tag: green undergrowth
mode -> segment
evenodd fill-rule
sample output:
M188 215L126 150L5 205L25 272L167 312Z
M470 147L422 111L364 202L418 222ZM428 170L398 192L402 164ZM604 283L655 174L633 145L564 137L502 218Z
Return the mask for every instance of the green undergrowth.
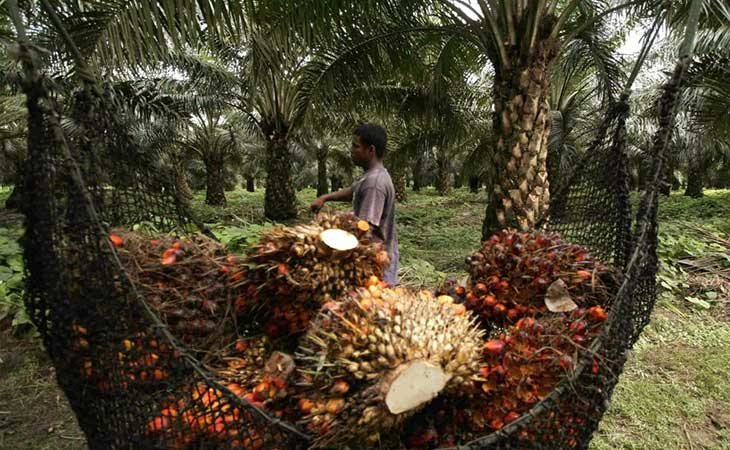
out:
M730 379L728 375L730 356L730 324L713 313L689 310L680 315L659 306L631 355L613 395L611 404L591 445L591 450L628 449L645 450L680 449L730 449Z
M675 193L661 202L659 216L659 243L658 252L661 262L658 278L659 288L659 304L669 308L686 305L698 309L709 309L714 306L723 307L730 293L726 284L714 273L688 273L686 266L679 262L683 260L700 260L710 257L719 267L730 275L730 248L711 241L708 237L708 233L727 240L730 235L730 190L707 190L702 198L694 199Z

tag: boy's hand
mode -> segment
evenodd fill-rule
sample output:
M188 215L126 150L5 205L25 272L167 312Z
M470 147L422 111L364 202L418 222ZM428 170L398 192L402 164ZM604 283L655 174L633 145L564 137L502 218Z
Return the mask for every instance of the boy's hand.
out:
M318 198L314 200L310 206L310 208L312 212L317 213L324 205L325 201L323 197L318 197Z

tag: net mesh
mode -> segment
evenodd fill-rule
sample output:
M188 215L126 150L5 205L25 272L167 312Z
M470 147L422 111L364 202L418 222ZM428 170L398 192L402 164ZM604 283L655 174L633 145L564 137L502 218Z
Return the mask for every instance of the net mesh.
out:
M29 156L26 174L26 234L24 242L27 276L27 305L54 364L60 386L64 389L92 448L114 449L284 449L307 448L308 435L246 402L218 382L177 342L127 277L107 236L111 227L142 222L152 223L158 230L185 233L195 230L197 225L176 192L172 176L136 145L122 122L118 120L110 93L89 80L68 105L58 105L52 84L33 65L32 50L22 46L26 71L24 85L29 113ZM564 240L586 245L596 257L623 270L604 332L581 357L577 369L526 414L497 431L458 448L586 448L604 412L629 350L648 320L655 300L656 250L656 190L661 180L663 158L677 87L687 65L682 60L665 90L661 103L661 125L654 144L653 179L642 196L635 220L631 219L625 149L625 123L629 113L625 96L610 108L602 128L573 175L557 191L543 228L560 233ZM73 119L74 130L61 127L66 114Z

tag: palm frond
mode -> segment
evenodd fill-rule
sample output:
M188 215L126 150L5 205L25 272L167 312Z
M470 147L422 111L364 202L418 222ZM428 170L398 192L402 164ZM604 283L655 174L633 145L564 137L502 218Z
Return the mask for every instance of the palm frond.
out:
M74 44L87 60L96 62L108 68L120 68L144 66L163 60L169 53L171 49L180 50L206 37L210 39L221 36L239 36L247 32L248 26L242 1L206 0L188 1L176 0L164 1L142 0L100 0L92 2L81 0L59 1L50 2ZM37 14L37 30L34 39L59 55L67 54L68 49L56 29L44 14ZM66 61L72 65L72 59L67 57Z

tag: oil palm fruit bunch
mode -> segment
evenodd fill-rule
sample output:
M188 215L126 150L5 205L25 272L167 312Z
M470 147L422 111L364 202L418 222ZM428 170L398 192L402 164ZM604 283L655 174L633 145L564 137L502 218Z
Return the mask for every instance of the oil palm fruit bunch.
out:
M311 319L323 304L339 297L350 288L360 286L382 279L383 271L389 264L388 255L382 244L373 241L369 223L358 219L352 214L333 215L321 214L312 223L286 227L278 227L263 235L260 241L250 249L243 263L244 277L234 285L241 294L236 301L236 309L240 314L249 316L253 314L262 321L265 333L272 337L297 333L305 331Z
M253 337L240 337L220 352L221 356L217 358L208 365L217 376L219 380L223 380L229 383L235 383L245 388L251 388L260 381L264 373L264 366L272 352L272 346L267 336L257 336Z
M175 336L191 348L207 350L220 344L211 340L211 333L226 334L222 342L228 343L228 333L235 333L232 315L225 314L231 307L233 299L231 287L232 277L235 281L244 275L236 269L233 257L229 255L224 245L201 234L194 234L181 238L170 235L149 236L143 233L116 229L108 237L125 269L126 274L144 296L146 302L168 326Z
M225 393L220 389L203 383L199 383L192 386L186 386L179 390L178 394L161 402L161 409L147 421L146 434L155 441L155 448L163 448L171 450L182 450L192 448L206 448L222 446L226 448L246 450L258 450L271 447L272 442L267 443L266 440L271 438L263 434L255 424L254 413L248 408L239 406L230 395L237 396L251 403L252 395L233 382L225 386L231 394ZM251 424L248 426L241 426L241 424Z
M566 311L577 307L606 306L610 296L610 287L614 282L614 271L591 257L587 249L581 246L564 242L557 235L538 232L518 232L511 230L504 230L482 243L481 249L467 258L470 280L469 287L462 297L467 308L477 313L484 322L498 327L509 326L524 317L535 317L550 311Z
M380 439L380 433L397 426L441 393L456 393L473 389L472 378L477 376L482 355L483 333L476 324L476 318L449 297L435 297L427 291L416 292L402 289L383 289L373 285L367 289L361 288L351 293L340 302L331 302L324 305L307 334L302 337L297 358L296 394L299 423L315 436L315 446L373 443Z
M475 391L467 394L439 398L406 422L404 445L410 449L452 447L501 428L520 417L546 396L570 373L576 369L580 357L587 355L587 349L598 335L607 317L606 311L600 305L587 308L579 308L567 313L549 313L539 319L525 317L503 330L496 331L484 341L482 365L478 379L474 384ZM593 411L588 411L585 406L571 404L560 410L571 412L554 421L543 417L537 419L539 424L522 431L521 439L539 438L535 433L560 435L579 433L581 426ZM597 378L603 368L598 356L587 356L593 362L586 369ZM600 385L600 379L596 378L592 390ZM566 445L577 441L568 439Z
M292 357L280 352L273 352L260 370L255 384L248 378L243 385L236 382L226 381L215 387L205 383L200 383L180 389L161 404L162 409L147 422L147 433L154 438L165 440L157 447L172 449L209 448L212 443L216 449L220 446L227 448L249 450L259 450L263 448L274 448L274 436L262 434L261 423L254 419L254 411L250 408L242 407L235 399L236 397L253 406L266 409L268 413L276 417L283 417L286 404L288 379L294 370L294 361ZM245 353L266 342L264 337L248 340L245 350L241 340L236 342L236 346ZM229 392L225 392L220 386L225 386ZM222 377L223 373L218 372L220 382Z
M480 383L484 396L482 403L483 422L493 429L499 429L505 424L515 419L551 392L564 377L575 369L580 356L600 332L607 315L602 307L594 306L587 309L579 308L569 313L555 313L536 319L529 317L522 318L503 332L484 343L485 364L480 370L484 381ZM597 366L590 369L597 370Z
M459 397L451 396L437 398L422 410L409 418L404 426L404 431L401 436L402 441L400 446L413 450L457 447L458 444L470 441L484 434L483 427L473 428L471 419L475 402L471 397Z

